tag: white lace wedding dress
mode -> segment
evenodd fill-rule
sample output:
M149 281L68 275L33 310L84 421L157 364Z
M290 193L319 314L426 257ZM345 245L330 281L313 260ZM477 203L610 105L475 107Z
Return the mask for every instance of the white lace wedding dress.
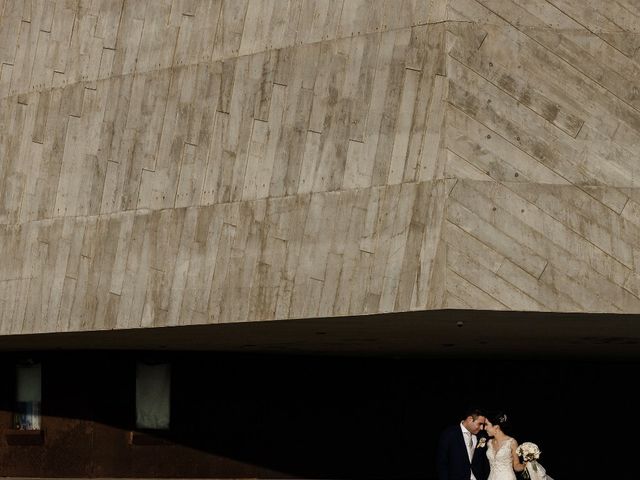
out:
M516 441L512 438L508 438L500 447L496 453L494 447L494 440L489 441L486 453L490 464L490 472L488 480L517 480L513 469L512 450L512 444ZM546 472L544 468L537 462L535 462L535 469L533 463L527 464L527 470L531 480L553 480Z
M488 480L517 480L513 468L512 444L516 440L509 438L508 440L504 441L497 451L494 448L495 439L489 440L486 454L490 465L490 472Z
M529 475L530 480L554 480L550 476L546 474L546 470L536 461L527 464L527 471Z

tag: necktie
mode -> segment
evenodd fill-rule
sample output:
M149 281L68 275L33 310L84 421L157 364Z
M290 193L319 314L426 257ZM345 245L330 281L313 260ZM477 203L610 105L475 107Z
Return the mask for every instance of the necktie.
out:
M474 450L473 449L473 438L471 433L469 432L467 433L468 441L468 451L470 462L473 457Z

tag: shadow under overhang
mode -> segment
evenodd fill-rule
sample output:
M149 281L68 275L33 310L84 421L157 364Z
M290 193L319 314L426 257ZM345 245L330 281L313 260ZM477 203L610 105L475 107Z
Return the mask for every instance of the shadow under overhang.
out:
M0 336L0 351L32 350L75 350L79 349L208 351L257 353L446 357L507 357L511 358L549 356L612 359L640 359L640 314L566 313L459 310L436 310L341 317L146 328Z

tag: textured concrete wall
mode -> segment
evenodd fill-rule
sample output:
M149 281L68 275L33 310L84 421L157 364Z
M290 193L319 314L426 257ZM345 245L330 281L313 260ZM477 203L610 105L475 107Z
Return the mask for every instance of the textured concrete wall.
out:
M447 63L449 86L445 131L447 154L446 177L458 179L448 198L444 238L447 244L447 307L527 310L621 312L640 312L640 162L640 6L637 1L513 0L449 0L447 13L449 36Z
M76 330L326 316L436 308L443 302L444 262L436 263L446 193L441 138L446 88L444 2L419 0L177 1L133 1L121 2L4 2L1 19L0 148L0 238L4 262L0 269L0 333Z
M640 11L633 1L513 0L373 0L45 1L23 2L4 0L0 15L0 334L291 318L447 308L622 312L640 312L640 197L635 180L640 141Z

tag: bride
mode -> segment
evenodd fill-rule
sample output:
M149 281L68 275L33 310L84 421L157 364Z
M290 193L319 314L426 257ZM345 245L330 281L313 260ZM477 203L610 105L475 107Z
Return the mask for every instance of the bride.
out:
M507 435L505 432L508 428L507 414L499 413L487 419L485 429L491 439L488 441L487 455L490 467L490 472L488 480L517 480L514 471L521 472L526 469L526 464L521 463L516 451L518 445L515 439Z

